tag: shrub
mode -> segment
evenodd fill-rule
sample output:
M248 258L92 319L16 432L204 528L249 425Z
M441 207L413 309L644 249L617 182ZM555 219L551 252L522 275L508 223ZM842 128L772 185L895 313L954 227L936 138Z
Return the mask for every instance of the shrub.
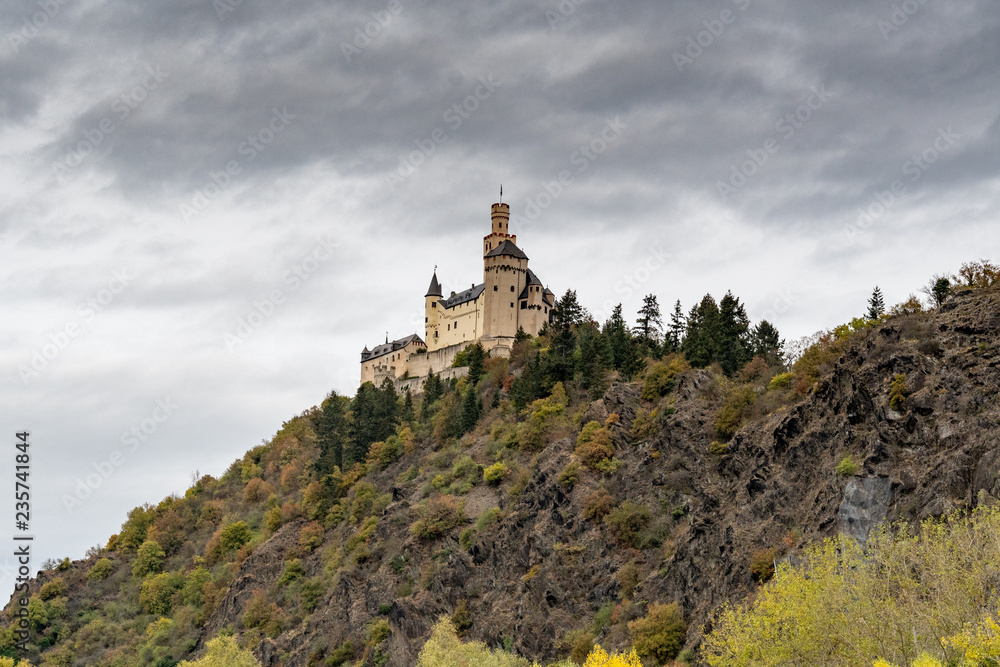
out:
M716 416L715 426L719 439L729 441L742 424L746 417L749 409L757 399L757 392L749 384L735 387L728 391L724 399L723 404Z
M566 393L562 383L556 383L549 397L537 400L532 403L527 421L519 425L517 432L517 445L523 450L536 451L544 448L548 432L556 418L563 413L568 403Z
M498 462L485 468L483 475L484 481L489 484L494 485L499 484L510 472L509 467L502 462Z
M378 619L371 622L367 629L367 640L373 645L379 644L387 639L390 634L390 628L388 620L384 619Z
M312 521L304 526L300 531L299 542L300 547L308 553L316 549L322 544L324 536L324 530L322 525L317 521Z
M596 645L591 652L586 658L585 667L644 667L639 657L634 649L627 653L624 652L620 653L608 654L600 645ZM555 667L564 667L561 663Z
M353 644L349 639L335 648L326 659L325 663L326 667L340 667L352 659L354 655L355 651Z
M595 420L585 425L578 437L575 453L587 467L596 470L603 461L612 457L614 453L614 447L609 430L603 427Z
M666 604L652 603L648 609L647 616L628 623L635 650L640 657L658 660L662 665L674 659L681 650L686 634L686 628L677 603Z
M578 664L584 664L595 645L594 636L589 629L580 629L567 633L562 643L565 648L569 651L569 659Z
M140 578L144 577L149 574L159 573L165 554L163 550L156 541L146 540L138 550L136 557L132 564L132 570L133 576Z
M248 525L245 521L240 521L227 526L221 531L219 545L223 553L237 549L250 541L252 537L252 532Z
M713 441L710 445L709 449L709 453L714 456L725 456L728 452L728 445L729 444L717 441Z
M204 600L204 590L205 584L211 581L211 573L204 567L198 566L186 575L183 587L183 600L185 604L196 605L201 605Z
M467 601L463 599L459 601L450 620L458 636L463 637L468 630L472 627L473 623L472 617L467 606Z
M272 486L261 478L253 478L246 485L243 492L243 498L246 503L257 503L266 500L274 491Z
M417 667L448 667L460 665L498 667L531 667L531 663L523 658L499 649L493 650L479 642L464 643L459 639L457 631L448 617L444 615L434 627L430 636L417 658Z
M498 506L484 510L478 517L475 526L477 531L481 532L485 530L502 519L503 513Z
M262 521L265 529L272 533L278 530L282 524L282 515L281 508L277 507L273 507L265 513Z
M648 401L656 400L672 391L676 383L676 376L691 368L683 356L673 354L669 360L651 364L646 370L641 393L641 399Z
M739 372L739 377L742 382L756 385L765 383L771 378L772 374L771 368L765 359L759 356L754 356L752 360L743 367Z
M306 573L303 565L301 559L293 558L285 562L285 568L281 576L278 581L278 585L285 586L304 577Z
M770 391L789 388L794 380L794 373L786 372L775 375L770 381L768 385L768 390Z
M909 393L906 374L897 374L890 385L890 407L896 411L900 411L903 407L904 402Z
M858 473L858 464L850 454L841 459L836 468L837 474L843 477L850 477Z
M326 591L326 587L321 577L317 577L303 582L300 593L302 607L305 612L310 613L315 610Z
M617 578L622 594L622 599L631 599L636 588L639 582L639 572L638 568L634 562L629 562L618 571Z
M44 600L50 600L58 597L66 592L66 583L61 577L58 577L46 583L42 584L42 589L38 592L38 596Z
M172 598L175 590L183 586L183 578L166 573L162 573L146 579L140 587L139 598L140 605L149 613L166 616L170 613Z
M756 581L761 583L765 583L773 577L775 571L774 562L778 555L778 551L777 547L772 547L756 551L752 554L750 562L750 570Z
M87 574L88 581L93 582L102 581L111 575L114 570L113 562L107 558L102 558L92 567L91 567Z
M235 637L221 635L208 642L206 654L198 661L183 661L177 667L260 667L260 663L255 659L250 649L241 649Z
M626 500L608 513L604 520L618 541L638 549L640 533L648 527L652 518L652 513L649 507Z
M379 467L380 469L384 469L403 455L404 451L403 445L398 436L393 435L382 442L375 442L370 446L368 454L368 462Z
M580 464L576 461L571 461L563 468L558 477L558 483L571 489L576 485L579 479Z
M463 503L453 496L443 495L431 499L422 503L416 507L417 520L410 526L410 534L418 539L425 540L438 538L456 527L466 522Z
M614 507L615 503L614 499L605 488L600 488L587 496L584 500L584 518L599 524Z

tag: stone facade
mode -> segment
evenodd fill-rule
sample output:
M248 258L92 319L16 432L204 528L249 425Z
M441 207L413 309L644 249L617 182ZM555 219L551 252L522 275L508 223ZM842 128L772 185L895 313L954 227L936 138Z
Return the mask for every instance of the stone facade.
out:
M416 334L363 351L361 381L379 384L387 377L394 381L399 391L406 388L419 392L423 380L430 373L463 376L461 369L450 369L455 356L467 346L478 341L494 356L508 356L519 329L535 336L553 316L554 296L528 267L528 258L516 244L516 235L509 234L509 204L495 203L491 210L491 231L483 240L483 282L459 293L453 292L445 299L435 272L425 296L425 337L422 341Z

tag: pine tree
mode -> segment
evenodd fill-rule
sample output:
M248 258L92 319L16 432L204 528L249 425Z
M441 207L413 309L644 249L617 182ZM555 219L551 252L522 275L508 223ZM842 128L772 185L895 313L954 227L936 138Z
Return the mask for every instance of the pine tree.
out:
M578 349L577 370L582 386L589 391L592 397L596 399L602 395L606 389L607 366L599 350L599 344L603 338L600 332L591 324L581 325L578 331L578 338L579 342Z
M587 313L579 303L577 297L576 291L568 289L556 305L556 310L555 319L563 322L570 326L580 323L586 319Z
M425 420L430 416L430 409L434 402L438 400L443 394L443 387L440 378L431 371L424 382L423 391L423 398L421 410L421 418Z
M728 290L719 305L719 332L717 358L726 374L732 376L744 366L752 357L749 345L749 319L746 314L744 305Z
M336 391L331 391L327 398L322 403L320 417L316 426L317 442L320 454L314 466L320 478L333 472L335 467L343 469L345 444L348 436L347 432L346 409L350 401L345 397L338 395Z
M576 346L576 341L573 327L581 317L582 310L577 301L575 291L567 290L566 294L557 304L553 323L551 344L548 352L545 356L546 372L550 385L559 382L565 382L571 379L573 367L573 356Z
M401 420L403 422L411 422L414 420L415 416L414 404L411 391L408 387L405 394Z
M360 387L351 405L352 421L350 430L352 443L344 458L345 466L358 462L364 461L367 456L370 445L375 442L382 441L394 434L399 421L400 407L392 380L387 377L378 390L368 381Z
M885 306L883 296L879 287L876 286L868 302L867 320L877 320L885 313Z
M460 421L462 434L472 431L475 427L482 414L483 408L481 398L476 390L474 386L470 386L467 390L463 399L461 417Z
M604 335L607 340L611 356L611 367L620 370L629 354L629 348L632 343L631 335L628 330L622 314L622 304L618 304L614 309L611 316L604 326Z
M479 342L474 343L476 344L470 346L466 349L469 371L468 377L471 386L476 386L484 374L484 363L487 356L485 350Z
M654 294L647 294L643 300L643 306L638 312L637 327L636 325L635 332L646 345L654 348L658 342L662 326L662 320L657 298Z
M783 363L783 352L784 342L780 337L778 330L767 320L763 320L755 326L750 335L750 344L752 355L763 357L770 365L779 365Z
M675 303L674 309L671 315L670 322L667 333L667 352L676 352L680 350L682 346L686 325L686 319L683 313L679 298Z
M697 367L704 367L718 360L721 334L720 327L720 315L718 306L711 294L706 294L700 303L692 307L687 319L687 328L682 347L685 356L691 365Z

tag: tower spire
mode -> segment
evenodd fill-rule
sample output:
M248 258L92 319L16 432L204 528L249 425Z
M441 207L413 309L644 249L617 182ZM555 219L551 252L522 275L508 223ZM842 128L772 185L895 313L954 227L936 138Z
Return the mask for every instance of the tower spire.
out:
M499 203L502 203L502 198L503 192L502 183L500 186L500 196Z

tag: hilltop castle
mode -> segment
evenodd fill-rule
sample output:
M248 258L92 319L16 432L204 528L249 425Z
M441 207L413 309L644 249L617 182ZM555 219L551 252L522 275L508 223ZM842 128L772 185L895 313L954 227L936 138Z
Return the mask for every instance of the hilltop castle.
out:
M478 341L494 356L508 356L519 328L534 336L552 319L555 296L528 267L528 257L516 244L516 235L509 234L509 204L497 203L491 206L491 232L483 238L483 282L459 293L453 291L445 299L435 271L425 296L425 338L421 339L416 333L394 341L387 341L371 350L366 347L361 354L361 383L372 382L379 386L386 378L392 379L399 391L409 389L418 391L427 375L433 372L447 378L464 374L468 369L450 368L455 356L467 346Z

